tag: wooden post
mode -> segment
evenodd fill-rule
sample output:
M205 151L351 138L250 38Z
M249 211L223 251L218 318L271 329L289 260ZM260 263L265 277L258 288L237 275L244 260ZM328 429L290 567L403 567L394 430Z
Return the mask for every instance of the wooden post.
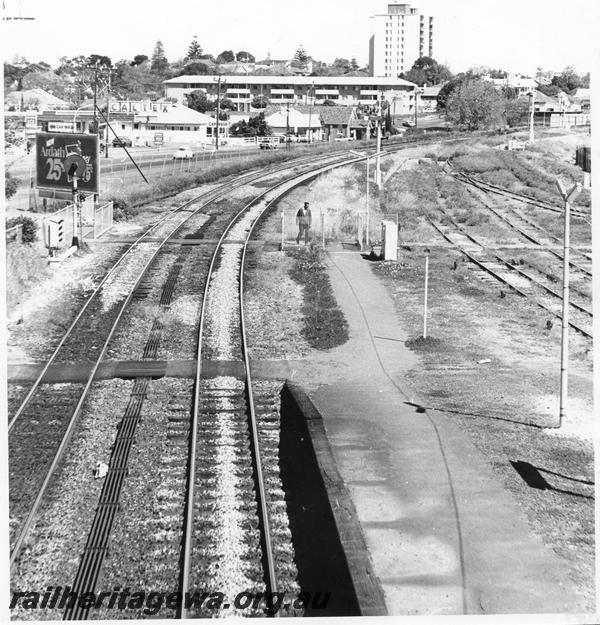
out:
M423 338L426 339L427 337L427 318L428 296L428 278L429 262L429 258L426 254L425 265L425 277L424 298L423 321Z
M285 214L283 210L281 213L281 248L282 252L284 250L285 236L285 231L284 218Z

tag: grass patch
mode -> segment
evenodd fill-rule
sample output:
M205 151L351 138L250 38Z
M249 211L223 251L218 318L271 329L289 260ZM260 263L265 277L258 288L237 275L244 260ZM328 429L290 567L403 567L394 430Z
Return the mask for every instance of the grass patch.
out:
M7 245L6 258L6 290L7 306L9 310L13 309L23 298L27 291L41 281L47 274L47 258L40 253L39 248L29 244L18 244Z
M304 287L303 324L302 333L311 347L322 350L332 348L344 344L348 339L348 324L334 297L329 279L323 259L323 251L317 248L303 248L290 250L286 253L296 261L288 274L295 282Z
M405 345L410 349L414 351L421 352L435 352L440 348L442 344L442 340L431 336L424 338L423 336L419 336L419 337L405 341Z

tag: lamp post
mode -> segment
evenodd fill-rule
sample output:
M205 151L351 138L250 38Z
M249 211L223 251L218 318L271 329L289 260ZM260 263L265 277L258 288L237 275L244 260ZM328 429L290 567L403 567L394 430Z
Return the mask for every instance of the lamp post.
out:
M90 106L90 102L81 106L75 110L73 117L73 133L76 133L76 121L77 113L81 111ZM92 103L91 106L95 106Z
M350 150L351 154L362 157L366 160L366 187L365 210L366 231L365 238L366 245L369 245L370 241L369 234L370 217L369 194L370 173L369 160L374 157L378 158L382 155L388 154L386 152L376 152L375 154L369 155L363 152L359 152L354 150ZM360 247L362 250L362 232L358 232L358 238Z
M558 177L555 181L564 203L564 230L563 253L563 284L562 307L561 340L560 396L559 415L558 429L562 426L563 417L566 416L566 407L568 396L568 334L569 312L569 263L570 241L570 202L574 200L581 191L581 184L574 185L568 193Z

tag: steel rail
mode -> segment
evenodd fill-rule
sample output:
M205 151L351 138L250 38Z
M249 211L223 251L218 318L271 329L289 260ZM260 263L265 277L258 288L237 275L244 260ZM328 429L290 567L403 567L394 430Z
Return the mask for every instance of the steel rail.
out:
M107 280L113 276L119 267L141 242L149 238L153 231L163 224L176 213L186 210L188 206L199 201L204 201L203 205L192 214L196 214L201 208L227 194L233 189L238 188L248 183L247 177L253 180L259 179L270 173L269 171L259 170L240 175L233 181L223 183L217 188L199 195L185 202L162 217L134 241L130 245L110 268L101 281L94 290L87 298L82 307L65 332L60 341L50 356L20 405L8 424L8 432L10 432L42 382L48 370L56 359L64 344L70 336L91 303L97 297ZM305 158L287 162L295 164L307 162L314 162L314 159ZM324 160L328 160L332 156L328 155ZM340 155L336 153L336 158Z
M516 224L509 220L493 207L484 201L486 208L528 240L541 248L541 250L550 254L562 261L564 260L562 255L554 250L547 247L534 237L523 230ZM521 218L525 221L545 234L549 238L559 241L561 240L555 237L536 224L525 218ZM585 268L572 261L568 261L570 266L590 277L593 274ZM486 189L475 183L465 182L461 173L453 177L457 180L478 188L485 193L489 192ZM588 259L585 254L580 254Z
M267 189L248 204L232 219L222 234L213 252L206 278L200 314L200 319L197 337L197 353L190 437L190 452L188 466L188 486L186 497L182 547L182 568L180 591L184 598L190 589L192 539L194 516L194 503L195 489L194 478L196 471L196 452L200 406L200 388L202 372L202 353L204 324L212 274L224 241L232 228L243 214L268 194L283 186L290 187L268 203L252 224L243 247L242 258L240 264L240 289L243 289L243 271L246 249L255 225L270 208L272 204L291 189L302 184L307 180L318 176L332 169L354 163L363 159L354 157L343 162L325 166L316 171L297 175L298 180L292 186L290 179L280 182ZM271 543L268 511L266 507L266 500L256 425L251 384L250 370L243 312L243 295L240 295L240 320L248 399L248 409L251 415L252 434L254 454L258 460L256 473L263 518L262 524L266 549L267 571L268 582L275 593L277 587ZM183 600L180 612L180 619L189 618L189 611Z
M147 271L168 240L172 238L184 227L187 222L205 207L205 203L192 212L167 235L159 243L149 259L140 272L136 281L122 304L116 318L88 376L87 381L72 414L55 455L38 493L15 542L10 555L10 566L12 570L17 559L27 534L35 517L49 483L59 463L70 440L74 426L92 383L114 333L121 318L129 304L135 291L144 278ZM210 201L214 201L231 190L231 182L226 190L214 190L208 193L215 195ZM264 172L256 177L260 178L269 175ZM195 199L185 202L185 206L189 206ZM243 183L234 187L249 183L246 179ZM244 174L242 178L247 178L250 174ZM175 211L181 211L183 207L178 207ZM257 197L263 197L264 192ZM288 163L285 168L290 168Z
M517 193L496 185L480 180L462 172L456 172L463 178L463 182L467 183L493 193L506 196L531 205L538 208L558 213L563 214L564 210L557 206L544 202L539 201L522 194ZM577 218L586 219L587 215L583 212L576 209L571 209L571 215Z
M427 211L422 208L421 210L430 224L448 241L469 259L469 260L520 295L528 298L548 313L559 319L562 319L562 315L554 311L538 300L512 284L463 248L446 234L433 220ZM545 290L561 300L561 296L530 276L508 261L496 253L494 253L495 259L506 266L512 271L515 271L527 279L533 284ZM438 210L448 219L455 229L484 250L485 246L458 224L454 220L443 208L438 207ZM575 330L587 338L593 339L591 334L573 322L569 321L569 325ZM569 303L576 309L581 309L583 308L571 302ZM583 309L584 312L591 316L594 315L590 311Z

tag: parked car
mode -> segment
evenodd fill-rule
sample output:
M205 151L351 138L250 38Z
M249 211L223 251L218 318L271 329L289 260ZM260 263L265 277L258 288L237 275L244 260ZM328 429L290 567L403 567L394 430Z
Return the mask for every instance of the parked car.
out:
M123 136L118 136L113 139L112 143L113 147L120 147L122 144L126 147L132 147L132 141L130 138Z
M278 147L279 139L277 138L272 139L274 140L263 140L259 142L259 145L260 149L277 149Z
M179 147L177 151L173 154L173 158L174 160L185 159L191 159L195 156L194 155L191 149L186 147L181 146L183 147Z

